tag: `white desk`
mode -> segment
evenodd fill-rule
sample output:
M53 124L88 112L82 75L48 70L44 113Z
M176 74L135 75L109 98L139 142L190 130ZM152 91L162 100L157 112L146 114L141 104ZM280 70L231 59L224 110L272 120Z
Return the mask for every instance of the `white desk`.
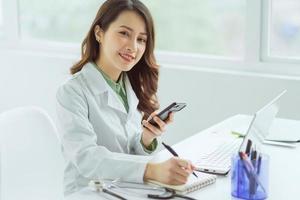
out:
M270 169L269 192L269 200L291 200L300 199L300 153L300 147L296 148L292 148L264 145L264 152L270 155ZM241 128L241 125L248 126L250 120L250 116L241 115L237 115L227 119L220 123L213 126L190 137L175 145L174 147L180 156L195 162L200 154L211 150L209 149L216 143L221 142L223 137L234 137L223 130L234 130L237 128ZM213 199L222 200L234 199L231 196L231 183L230 174L224 177L219 176L216 182L195 192L188 194L192 197L203 200L209 200ZM96 193L87 188L82 189L82 190L67 197L66 200L80 200L84 199L89 200L94 200L105 199L102 194ZM170 153L164 150L160 152L155 156L155 160L159 161L161 160L165 160L171 157ZM284 126L291 120L284 120L275 120L276 125ZM298 131L300 134L300 130L289 130L289 127L285 127L288 131ZM110 199L115 199L111 197Z

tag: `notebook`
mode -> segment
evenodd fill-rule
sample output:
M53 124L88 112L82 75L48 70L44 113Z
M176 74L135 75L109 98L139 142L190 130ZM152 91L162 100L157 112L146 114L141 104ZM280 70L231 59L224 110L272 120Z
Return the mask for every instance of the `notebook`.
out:
M216 176L211 174L201 173L198 172L197 174L198 178L194 177L195 176L190 175L186 184L180 185L170 185L158 182L153 180L149 180L148 183L152 184L157 185L171 189L173 189L177 192L175 193L184 194L189 193L197 190L213 183L216 181Z

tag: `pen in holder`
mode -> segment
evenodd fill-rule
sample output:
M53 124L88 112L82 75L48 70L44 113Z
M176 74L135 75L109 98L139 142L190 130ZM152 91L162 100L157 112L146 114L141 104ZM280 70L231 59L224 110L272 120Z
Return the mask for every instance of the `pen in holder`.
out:
M268 198L269 164L269 155L263 154L257 155L256 159L250 159L245 153L239 152L239 154L235 154L232 158L231 186L231 195L237 198L243 199L254 200L260 200Z

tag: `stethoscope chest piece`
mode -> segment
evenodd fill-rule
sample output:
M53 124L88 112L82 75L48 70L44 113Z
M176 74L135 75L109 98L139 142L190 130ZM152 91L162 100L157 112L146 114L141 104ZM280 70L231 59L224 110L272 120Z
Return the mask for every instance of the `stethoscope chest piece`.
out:
M98 180L91 180L89 183L89 187L94 191L98 192L102 192L108 194L117 198L121 200L127 200L127 199L112 191L108 189L105 185L105 184Z
M94 191L101 192L103 189L103 184L98 180L91 180L89 183L89 187Z

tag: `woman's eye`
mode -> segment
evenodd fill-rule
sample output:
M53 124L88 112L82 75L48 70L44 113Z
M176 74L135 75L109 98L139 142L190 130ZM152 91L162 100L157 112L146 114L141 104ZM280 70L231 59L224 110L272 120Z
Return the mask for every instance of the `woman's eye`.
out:
M147 41L147 40L143 38L139 38L138 41L142 43L146 43Z
M129 36L129 33L125 31L122 31L119 33L125 36Z

